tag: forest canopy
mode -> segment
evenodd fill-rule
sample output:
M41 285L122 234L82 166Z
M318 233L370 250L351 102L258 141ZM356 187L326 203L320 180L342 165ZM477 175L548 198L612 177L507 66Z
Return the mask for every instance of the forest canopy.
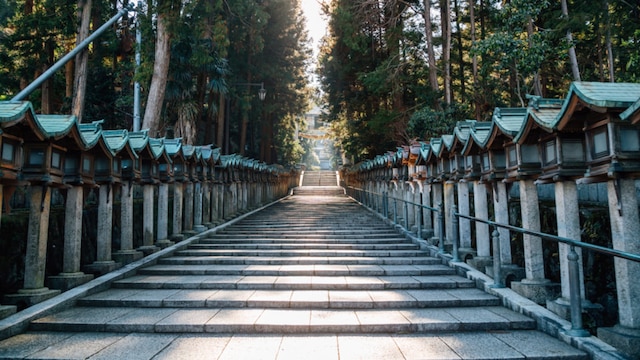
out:
M319 73L333 131L349 158L355 161L372 157L415 139L426 140L452 131L456 121L468 119L487 121L495 107L521 107L527 105L527 94L557 99L567 93L570 81L637 82L640 74L640 1L586 0L468 0L333 0L324 6L329 19L329 34L324 40L319 61Z
M104 128L134 129L134 84L138 83L141 90L141 129L147 129L153 137L181 137L186 144L215 144L226 153L238 153L270 163L294 164L301 159L300 145L289 136L280 135L282 131L294 133L296 126L301 126L311 92L306 74L311 52L299 0L217 0L133 2L126 0L80 0L76 3L64 0L0 0L0 100L9 100L102 25L123 9L132 7L94 42L28 96L39 113L72 113L82 121L104 120ZM140 66L136 66L136 31L141 35ZM259 95L261 88L266 92L263 101Z

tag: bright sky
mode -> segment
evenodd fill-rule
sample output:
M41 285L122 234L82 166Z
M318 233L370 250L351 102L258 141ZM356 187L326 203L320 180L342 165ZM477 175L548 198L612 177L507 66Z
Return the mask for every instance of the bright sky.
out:
M313 43L314 56L318 54L318 50L321 38L324 36L327 28L326 22L321 15L320 3L328 0L301 0L302 9L307 20L307 28Z

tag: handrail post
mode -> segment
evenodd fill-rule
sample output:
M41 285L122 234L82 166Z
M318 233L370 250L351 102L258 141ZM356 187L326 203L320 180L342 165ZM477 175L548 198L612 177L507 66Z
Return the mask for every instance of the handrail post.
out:
M440 254L444 254L445 250L444 249L444 230L445 224L444 209L444 205L441 201L438 206L438 211L439 233L439 252Z
M493 269L494 281L493 288L503 288L506 286L502 280L502 271L500 243L500 234L496 226L492 233L493 249Z
M452 257L453 255L452 261L456 262L460 261L458 250L459 244L459 220L457 212L457 206L454 204L451 211L452 219L452 224L453 232L451 235L453 246L452 253Z
M397 198L395 197L393 198L394 210L394 217L393 219L394 225L397 225Z
M417 238L420 240L422 240L422 227L423 209L422 204L417 205L418 208L417 213Z
M579 256L575 250L575 246L571 245L570 250L567 256L569 263L570 301L571 315L571 328L567 333L572 336L579 337L585 337L590 336L589 332L583 329L582 318L582 309L580 289L579 262L578 264Z
M408 202L405 200L403 200L404 206L404 227L406 231L407 231L411 230L409 228L408 209Z
M384 190L382 195L383 197L382 201L384 202L382 203L383 209L383 214L386 219L388 219L388 192Z

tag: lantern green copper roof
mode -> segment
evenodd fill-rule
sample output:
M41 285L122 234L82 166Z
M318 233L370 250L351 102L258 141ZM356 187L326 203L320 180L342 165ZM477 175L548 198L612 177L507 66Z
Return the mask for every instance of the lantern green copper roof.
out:
M102 125L104 121L100 120L89 123L82 123L77 125L80 135L80 137L84 144L85 148L90 148L96 145L102 136Z
M572 105L578 100L585 104L587 107L613 109L623 109L627 110L635 104L640 97L640 84L636 83L613 83L591 82L573 82L570 87L568 94L558 115L552 126L554 130L561 130L569 121L574 109Z
M27 113L31 114L33 118L37 117L30 101L20 101L16 102L8 101L2 101L0 104L0 126L5 127L10 125L23 119Z
M492 120L498 128L493 130L498 130L510 138L514 138L522 128L526 118L527 108L502 108L496 107L493 113Z
M514 138L514 143L519 143L525 140L531 129L534 125L539 127L548 132L554 131L553 127L557 124L557 120L561 110L564 100L560 99L547 99L536 96L529 96L530 100L527 109L527 113L525 122L522 128Z
M446 134L441 136L442 142L447 150L450 150L453 145L454 141L454 135L448 134ZM444 150L444 148L440 151Z
M124 129L120 129L118 130L103 130L102 135L103 139L114 155L121 151L129 144L128 131ZM136 157L138 157L134 150L130 152Z
M620 118L624 121L628 121L631 117L635 117L637 116L633 116L640 113L640 98L635 102L626 110L620 114Z

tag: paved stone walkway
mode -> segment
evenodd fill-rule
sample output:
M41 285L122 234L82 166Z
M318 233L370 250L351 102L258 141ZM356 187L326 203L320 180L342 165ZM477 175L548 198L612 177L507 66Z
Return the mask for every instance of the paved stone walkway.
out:
M587 359L585 353L537 330L535 321L501 306L498 298L475 287L475 282L457 275L454 269L443 264L342 194L342 189L334 187L320 195L319 189L298 189L296 195L214 233L210 232L186 248L176 250L130 276L113 282L111 288L79 298L75 306L32 320L29 332L0 341L0 358L69 359L476 359Z

